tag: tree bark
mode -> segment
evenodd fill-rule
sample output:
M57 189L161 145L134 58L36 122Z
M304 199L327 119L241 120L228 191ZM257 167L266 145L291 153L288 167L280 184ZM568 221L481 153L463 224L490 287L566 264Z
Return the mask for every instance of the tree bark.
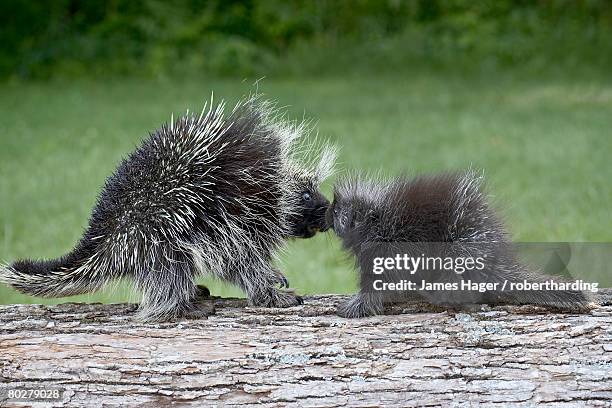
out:
M282 309L250 308L240 299L214 299L217 313L207 319L150 324L134 322L135 304L64 304L55 306L17 305L0 307L0 406L156 406L170 404L204 406L248 405L279 406L449 406L493 405L612 406L612 309L609 292L602 297L604 305L587 314L562 314L531 306L482 307L471 312L442 310L414 302L390 308L389 315L352 320L335 317L335 306L347 297L336 295L307 297L304 306ZM64 390L59 400L7 399L10 390Z

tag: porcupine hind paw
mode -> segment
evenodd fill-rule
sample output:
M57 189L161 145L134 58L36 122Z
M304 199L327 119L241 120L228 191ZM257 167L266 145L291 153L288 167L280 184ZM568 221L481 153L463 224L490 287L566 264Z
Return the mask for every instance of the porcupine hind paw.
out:
M215 307L213 301L208 300L206 301L196 302L191 304L187 309L183 312L181 317L192 320L206 319L210 316L215 314Z
M197 285L196 290L195 297L194 295L193 301L196 302L209 299L211 296L210 290L205 286L203 285Z

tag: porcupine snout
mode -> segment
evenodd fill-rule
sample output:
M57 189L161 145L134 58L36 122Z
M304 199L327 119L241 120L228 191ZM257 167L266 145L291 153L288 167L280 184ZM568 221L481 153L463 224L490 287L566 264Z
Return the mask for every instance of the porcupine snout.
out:
M326 208L324 216L325 228L325 230L332 229L334 229L334 209L331 205Z
M305 211L303 215L304 221L304 232L303 237L309 238L317 233L315 232L324 232L328 230L329 226L326 219L326 214L329 207L329 201L321 194L317 194L318 196L316 201L312 204L312 208Z
M320 206L315 212L315 219L318 220L317 225L315 225L315 228L322 232L326 231L332 227L329 223L327 219L327 214L329 206L329 201L328 203L327 199L325 204Z

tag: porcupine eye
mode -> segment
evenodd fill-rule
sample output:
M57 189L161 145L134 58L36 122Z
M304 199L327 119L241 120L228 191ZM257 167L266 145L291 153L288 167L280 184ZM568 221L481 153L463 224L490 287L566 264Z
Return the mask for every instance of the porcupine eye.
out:
M302 195L302 200L305 202L310 202L312 199L311 194L308 192L304 192Z

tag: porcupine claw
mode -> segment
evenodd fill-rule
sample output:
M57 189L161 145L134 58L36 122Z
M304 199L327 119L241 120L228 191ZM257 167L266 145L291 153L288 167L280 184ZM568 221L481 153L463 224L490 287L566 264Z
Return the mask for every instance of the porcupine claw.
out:
M285 275L277 269L273 269L275 275L276 281L278 284L280 288L289 288L289 282Z

